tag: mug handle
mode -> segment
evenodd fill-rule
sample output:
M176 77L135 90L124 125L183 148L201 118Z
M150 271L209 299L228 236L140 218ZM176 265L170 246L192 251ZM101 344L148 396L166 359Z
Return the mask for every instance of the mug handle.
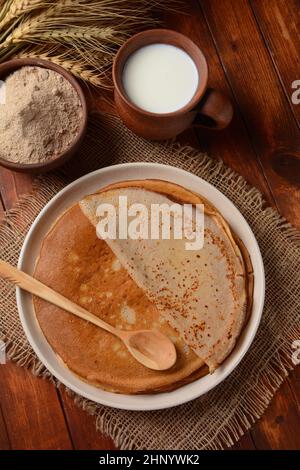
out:
M217 90L212 88L208 88L205 93L200 102L194 109L197 113L193 124L197 126L204 127L212 129L222 129L228 126L232 119L233 115L233 107L231 102L227 96L221 92Z

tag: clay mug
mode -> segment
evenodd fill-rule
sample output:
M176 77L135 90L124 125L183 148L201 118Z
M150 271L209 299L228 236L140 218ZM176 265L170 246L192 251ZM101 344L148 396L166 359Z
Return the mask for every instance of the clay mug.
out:
M174 137L193 125L219 130L226 127L231 121L233 114L233 106L227 97L219 91L208 87L208 66L205 56L198 46L187 37L173 30L161 29L153 29L144 31L133 36L122 45L115 57L113 65L114 98L117 111L126 126L136 134L147 139L156 140L161 140ZM155 43L169 44L183 49L193 60L197 68L199 77L198 87L191 101L175 112L167 113L155 113L146 111L133 104L126 95L122 81L122 74L125 63L129 56L139 48Z

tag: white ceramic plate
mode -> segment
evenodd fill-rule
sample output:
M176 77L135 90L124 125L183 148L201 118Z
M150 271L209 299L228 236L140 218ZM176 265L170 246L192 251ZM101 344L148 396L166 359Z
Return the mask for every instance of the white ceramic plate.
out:
M166 408L178 405L196 398L212 389L228 376L239 363L251 345L261 319L264 300L265 283L263 262L257 242L249 226L237 208L218 190L200 178L180 169L164 165L148 163L132 163L113 166L98 170L82 177L65 188L54 197L44 208L34 222L24 242L20 255L18 267L28 273L32 274L42 241L52 224L63 211L85 196L111 183L123 180L140 179L160 179L176 183L202 195L210 201L223 215L236 233L244 243L250 254L254 270L255 283L252 315L234 350L224 363L212 374L199 379L176 390L167 393L140 395L126 395L107 392L86 383L64 366L49 345L40 328L36 319L31 295L17 288L17 303L22 324L28 339L36 354L52 374L64 384L77 393L98 403L112 407L131 410L150 410Z

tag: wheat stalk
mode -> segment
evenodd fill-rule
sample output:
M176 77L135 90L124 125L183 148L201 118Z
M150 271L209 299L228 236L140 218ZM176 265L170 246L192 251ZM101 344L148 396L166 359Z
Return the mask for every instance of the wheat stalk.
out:
M2 20L0 23L0 30L5 28L9 24L23 15L28 13L36 9L44 7L51 3L45 3L45 0L12 0L11 4Z
M110 27L103 28L92 27L94 28L78 27L71 28L66 28L57 30L43 31L42 32L31 30L29 34L24 34L24 30L20 36L16 35L11 39L9 39L9 43L14 44L25 42L32 42L36 44L41 43L50 43L73 44L75 43L91 45L93 44L98 47L109 46L110 50L114 46L122 44L127 35L124 33L117 32L115 29ZM1 47L7 47L8 41L4 41Z
M0 36L0 62L9 58L15 54L34 57L42 57L66 68L80 78L97 86L108 86L108 69L112 62L116 48L121 45L128 36L143 25L156 23L149 15L153 7L161 6L161 2L154 0L58 0L54 1L42 0L0 0L0 24L7 24ZM177 0L165 0L162 7L167 7Z
M61 22L65 24L68 23L76 24L89 23L93 22L97 24L99 21L106 20L107 22L119 20L127 20L131 19L135 21L143 19L148 22L147 15L153 9L154 5L159 6L155 0L138 0L134 1L122 0L99 0L95 1L83 0L59 0L51 3L53 4L41 14L40 18L46 26L48 21L51 25L55 19L55 26L58 26ZM164 3L168 4L171 0L168 0Z
M23 21L0 45L0 49L5 49L11 45L23 42L27 42L31 39L36 40L37 36L49 35L55 31L59 31L61 26L65 27L68 22L72 22L72 28L77 21L81 22L90 23L105 21L101 28L109 29L106 27L117 22L117 31L129 31L140 25L148 20L140 17L135 14L131 16L127 15L130 10L126 9L125 12L114 13L115 4L120 3L124 4L123 0L115 0L113 10L106 10L100 7L113 1L101 0L95 4L96 8L89 14L90 8L93 4L87 4L88 10L82 13L77 9L74 13L62 16L64 9L68 4L74 9L74 3L82 4L83 0L72 1L68 0L64 0L56 5L41 13ZM95 16L95 10L99 13Z
M64 68L73 74L80 79L98 87L101 86L109 89L109 85L106 82L106 75L103 73L96 73L87 69L82 65L64 57L63 55L53 55L46 53L25 52L18 53L17 57L22 58L30 57L39 58L45 60L50 61Z
M10 6L13 1L14 0L0 0L0 22L4 18L7 12L10 7Z

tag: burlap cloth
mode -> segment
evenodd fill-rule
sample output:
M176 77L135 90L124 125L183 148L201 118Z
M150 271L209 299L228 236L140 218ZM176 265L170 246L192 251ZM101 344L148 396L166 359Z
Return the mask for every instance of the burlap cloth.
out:
M292 367L292 342L300 337L300 233L293 228L272 209L265 206L261 194L255 189L248 186L244 179L236 174L222 163L189 148L182 148L175 144L163 145L147 142L133 135L116 118L101 115L91 120L87 138L80 154L76 156L76 171L72 162L61 172L40 177L35 183L33 193L20 201L15 208L8 213L0 229L0 240L1 258L16 265L24 237L41 208L63 187L73 179L98 168L118 163L144 161L166 163L193 172L215 186L235 204L246 218L255 233L263 256L266 274L266 298L262 322L253 344L239 366L225 381L210 392L196 400L172 409L155 412L134 412L112 409L99 405L77 396L73 397L83 408L95 415L97 428L112 437L117 446L123 449L214 449L232 445L262 415L273 395ZM27 341L20 324L15 299L15 288L1 279L1 335L6 343L9 358L23 366L30 367L36 375L47 377L55 381L37 358Z

